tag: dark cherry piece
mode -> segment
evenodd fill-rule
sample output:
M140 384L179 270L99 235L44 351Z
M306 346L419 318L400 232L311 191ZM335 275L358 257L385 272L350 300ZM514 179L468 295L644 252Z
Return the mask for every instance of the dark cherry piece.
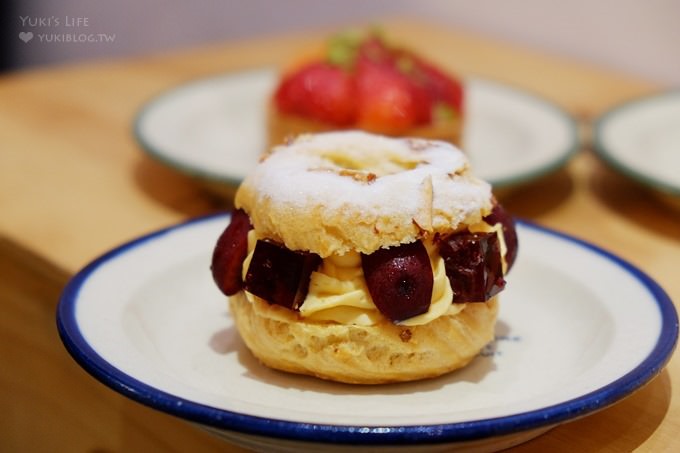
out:
M515 220L500 204L496 203L493 208L492 212L483 219L487 222L492 225L497 223L501 223L503 228L504 237L507 249L506 253L507 273L511 268L515 261L517 255L518 245L518 239L515 226Z
M429 308L431 300L433 284L433 274L429 258L425 246L418 240L417 242L379 250L369 255L362 254L362 266L368 289L375 305L382 314L392 321L400 321L426 312Z
M293 310L297 310L306 297L308 290L311 273L318 268L321 262L321 257L313 253L293 251L270 241L258 240L254 250L246 276L244 286L246 290L272 304L280 305Z
M488 300L502 290L505 285L502 269L500 247L498 237L495 232L487 233L475 233L463 232L450 235L442 239L439 244L440 254L444 260L446 272L454 293L454 302L482 302Z
M241 290L243 286L242 275L242 264L247 254L247 236L249 231L252 227L249 217L244 211L239 209L232 212L231 217L231 221L219 238L213 252L211 267L212 276L219 289L226 295L232 295Z

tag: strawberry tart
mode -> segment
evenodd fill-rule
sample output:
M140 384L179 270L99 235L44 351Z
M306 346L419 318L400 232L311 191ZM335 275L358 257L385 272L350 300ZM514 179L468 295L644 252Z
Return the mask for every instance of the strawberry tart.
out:
M310 58L304 58L284 72L273 94L269 110L270 144L282 144L287 137L302 133L344 129L358 129L391 136L411 136L444 140L460 146L463 123L463 103L464 91L462 82L411 50L394 45L376 31L351 30L332 37L320 51Z

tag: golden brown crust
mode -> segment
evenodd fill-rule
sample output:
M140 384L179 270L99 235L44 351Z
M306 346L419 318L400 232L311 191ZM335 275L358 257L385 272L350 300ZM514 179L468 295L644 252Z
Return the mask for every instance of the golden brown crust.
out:
M496 297L485 303L468 303L464 310L455 315L445 315L425 325L409 327L395 325L388 321L372 326L362 326L309 322L292 312L256 299L252 304L242 291L230 298L230 308L241 337L255 356L267 366L284 371L315 376L323 379L356 384L377 384L417 380L441 375L467 365L494 336L494 327L498 310Z

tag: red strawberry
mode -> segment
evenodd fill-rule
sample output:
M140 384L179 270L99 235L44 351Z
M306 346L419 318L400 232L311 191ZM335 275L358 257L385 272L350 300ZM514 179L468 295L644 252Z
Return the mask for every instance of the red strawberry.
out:
M446 74L436 67L422 59L412 55L414 66L414 73L413 77L419 79L428 91L435 102L442 102L451 106L457 113L462 113L463 105L463 88L460 82Z
M360 60L367 60L376 64L382 64L390 66L394 66L394 56L393 52L379 36L372 35L366 38L361 44L357 53L357 58Z
M275 94L275 101L279 111L320 121L338 127L353 126L375 132L396 135L408 132L410 128L429 123L443 114L449 115L455 111L462 113L462 86L455 80L408 50L392 47L377 34L373 33L363 37L350 32L331 41L326 61L311 63L285 78L279 86Z
M312 118L323 122L341 126L345 126L353 123L356 115L356 109L355 105L356 93L355 83L351 75L341 68L325 62L315 62L305 66L294 73L286 77L278 87L274 97L278 109L283 112Z
M366 57L360 57L356 69L358 102L357 127L375 132L389 134L399 134L416 125L429 122L432 108L431 100L426 90L414 82L392 65L383 61L377 63Z

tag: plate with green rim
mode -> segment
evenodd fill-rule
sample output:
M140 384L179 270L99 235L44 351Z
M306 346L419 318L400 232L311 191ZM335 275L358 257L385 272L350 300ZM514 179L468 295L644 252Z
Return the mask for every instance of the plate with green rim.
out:
M133 127L134 136L143 150L153 158L174 169L197 179L219 193L229 195L256 163L267 146L267 105L279 75L272 67L260 67L191 81L156 95L144 104L135 116ZM463 148L469 156L477 176L488 181L497 189L505 189L534 181L562 167L580 147L577 124L571 116L555 104L528 91L488 79L468 78L466 82L466 113Z
M618 105L609 110L597 119L594 125L593 141L596 154L606 163L620 173L653 190L665 199L680 208L680 89L637 98Z

